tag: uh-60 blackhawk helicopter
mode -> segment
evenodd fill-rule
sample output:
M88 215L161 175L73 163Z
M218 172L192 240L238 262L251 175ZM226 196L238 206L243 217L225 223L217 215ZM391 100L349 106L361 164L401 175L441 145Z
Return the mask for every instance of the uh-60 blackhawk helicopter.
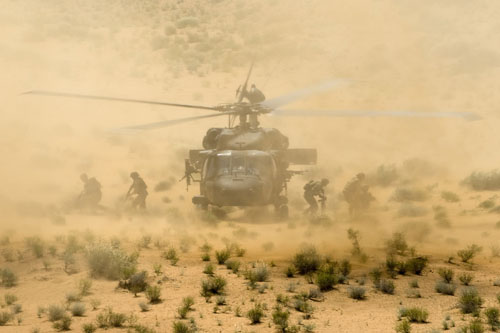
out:
M459 117L471 120L478 119L475 114L466 112L365 111L313 110L284 110L279 107L310 95L331 89L347 82L343 80L329 81L313 87L302 89L280 97L267 100L262 92L253 85L248 90L248 81L252 71L251 66L245 81L236 91L237 102L222 104L213 107L91 95L74 94L46 91L31 91L26 94L31 94L151 104L216 111L219 113L151 123L123 128L123 130L146 130L166 127L189 121L228 115L228 127L208 129L202 143L203 149L189 150L189 158L185 160L185 173L184 178L188 187L192 181L200 183L200 194L191 198L194 204L205 209L211 205L219 207L230 206L262 206L273 205L279 217L286 218L288 214L287 184L293 175L301 172L288 169L293 165L314 165L317 161L317 149L290 149L288 139L276 128L261 128L257 117L264 114L300 116L367 117L389 116L394 117ZM201 174L198 180L192 176L197 173Z

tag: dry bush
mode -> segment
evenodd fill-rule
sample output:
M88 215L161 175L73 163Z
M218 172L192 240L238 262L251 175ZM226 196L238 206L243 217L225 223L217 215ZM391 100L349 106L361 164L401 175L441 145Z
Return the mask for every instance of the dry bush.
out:
M82 325L82 329L84 333L94 333L97 329L97 327L92 323L86 323Z
M268 280L270 275L270 272L266 263L262 262L258 262L251 265L253 266L246 270L245 274L245 278L247 278L251 283L260 282L264 282Z
M488 323L491 327L491 331L496 331L500 326L500 321L499 317L500 313L499 309L495 307L488 307L484 312L486 318Z
M215 276L209 278L202 281L202 287L201 296L208 298L214 295L220 295L224 293L224 290L227 283L225 279L223 277L215 275Z
M78 284L78 288L80 293L80 295L85 296L90 295L90 290L92 286L92 280L88 279L84 278L86 279L81 279Z
M454 203L458 202L460 201L460 197L455 193L450 191L445 191L441 192L441 198L447 202Z
M36 258L40 258L44 256L46 246L44 242L41 238L37 237L28 237L30 238L26 238L26 242L27 246L31 249Z
M348 294L350 298L358 300L364 300L366 297L366 289L362 287L358 286L353 286L355 287L349 287L348 290Z
M433 206L434 215L434 219L436 222L437 226L445 228L449 228L451 225L447 212L445 208L441 206Z
M476 191L495 191L500 189L500 173L497 169L489 172L474 172L467 177L462 181L462 184Z
M410 333L411 331L411 327L410 322L406 319L404 319L398 323L395 328L396 332L399 333Z
M128 290L133 293L137 297L137 293L145 291L148 286L148 284L147 280L148 276L146 271L141 271L130 276L128 280L123 280L119 282L119 287Z
M176 248L171 247L170 248L162 253L162 257L167 260L170 260L171 264L171 265L175 266L179 260L179 258L175 249Z
M260 303L256 303L254 307L247 312L247 316L250 320L252 325L256 324L261 323L262 318L265 316L263 307Z
M282 306L278 304L274 309L272 313L272 318L278 332L284 333L288 332L289 324L289 320L290 312L286 309L284 310Z
M470 244L467 248L457 251L457 255L461 258L462 262L467 263L471 260L479 253L482 251L482 247L479 246L475 244Z
M5 326L13 317L12 313L8 311L1 311L0 314L0 326Z
M395 165L380 165L375 172L371 173L367 175L367 182L371 185L384 187L388 187L394 183L399 179L399 175L397 169Z
M392 238L387 241L386 244L386 250L389 255L398 255L405 256L408 252L410 249L407 242L404 234L399 232L395 232L392 236Z
M137 255L133 255L129 256L120 249L114 248L108 243L101 242L97 243L89 244L86 249L86 256L92 277L102 277L113 280L117 280L122 278L126 279L136 272L137 260Z
M435 291L441 294L445 295L449 295L453 296L455 292L456 288L457 287L453 284L444 282L445 281L440 281L436 283L435 287Z
M4 296L5 304L9 306L15 303L18 299L16 295L8 293L7 292Z
M402 318L407 318L410 322L421 323L426 323L429 315L427 310L418 307L406 308L402 307L399 312L399 316Z
M161 290L160 286L148 286L145 291L146 297L152 305L153 304L160 303L161 301Z
M386 294L390 294L390 295L394 294L395 288L394 282L391 280L381 279L377 287L378 290Z
M316 248L312 246L308 246L300 250L295 256L293 260L293 263L298 272L303 275L313 272L317 271L321 264L321 256L317 253Z
M458 305L462 313L466 314L471 313L476 314L474 313L479 313L480 308L483 303L483 299L482 299L477 291L474 287L468 287L462 291L460 296Z
M62 319L66 312L65 308L63 306L59 305L50 305L47 310L48 314L48 320L52 322Z
M77 302L73 304L72 305L70 308L70 312L71 312L73 316L80 317L81 317L85 314L86 310L85 304L80 302Z
M240 261L236 260L227 260L225 264L227 269L230 269L234 274L238 273L241 263Z
M438 270L438 274L440 275L444 282L449 283L451 283L453 280L454 275L454 271L448 268L441 268Z
M66 314L64 314L62 318L56 321L54 321L53 325L54 329L58 330L59 331L69 331L71 328L71 324L72 320L70 316Z
M468 286L469 286L474 278L474 276L473 274L464 272L465 273L462 273L458 276L459 280L463 285Z
M219 251L215 251L215 255L217 262L219 265L223 265L230 257L231 255L231 251L227 248Z
M112 310L112 308L107 308L98 314L96 318L97 325L99 328L103 328L106 329L115 327L116 328L123 327L123 326L127 320L128 319L126 315L122 313L117 313Z
M407 270L412 273L417 275L421 275L421 274L426 267L428 263L428 258L424 256L419 256L408 259L406 263Z
M428 191L424 189L404 187L400 187L396 189L390 199L397 202L422 202L428 200L430 196Z
M399 217L420 217L424 216L428 214L428 212L427 208L421 206L417 206L411 203L403 203L398 210L397 215Z
M8 288L13 287L17 285L18 278L16 274L9 268L3 268L5 269L0 269L0 284L3 286Z

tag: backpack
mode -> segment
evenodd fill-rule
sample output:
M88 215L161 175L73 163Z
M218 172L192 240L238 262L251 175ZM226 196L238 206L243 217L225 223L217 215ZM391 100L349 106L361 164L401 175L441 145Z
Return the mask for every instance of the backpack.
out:
M314 180L310 180L309 182L304 185L303 189L306 191L308 191L312 190L314 184Z

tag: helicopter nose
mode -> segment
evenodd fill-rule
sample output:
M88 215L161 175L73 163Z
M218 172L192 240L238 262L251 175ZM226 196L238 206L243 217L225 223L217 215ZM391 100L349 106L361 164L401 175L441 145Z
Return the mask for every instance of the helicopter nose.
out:
M216 200L219 205L243 206L244 205L256 205L261 203L263 196L262 190L263 186L262 182L255 177L247 177L243 178L222 178L217 181L215 185L215 192Z

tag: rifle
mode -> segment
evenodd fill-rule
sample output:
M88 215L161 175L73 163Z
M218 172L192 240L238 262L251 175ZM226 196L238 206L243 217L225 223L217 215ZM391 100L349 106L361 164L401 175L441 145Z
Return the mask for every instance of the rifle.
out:
M185 171L184 176L178 181L180 182L185 179L186 179L186 191L188 191L188 189L191 184L191 182L195 182L196 181L192 175L194 173L195 173L199 172L197 168L192 164L191 163L189 159L185 159Z

